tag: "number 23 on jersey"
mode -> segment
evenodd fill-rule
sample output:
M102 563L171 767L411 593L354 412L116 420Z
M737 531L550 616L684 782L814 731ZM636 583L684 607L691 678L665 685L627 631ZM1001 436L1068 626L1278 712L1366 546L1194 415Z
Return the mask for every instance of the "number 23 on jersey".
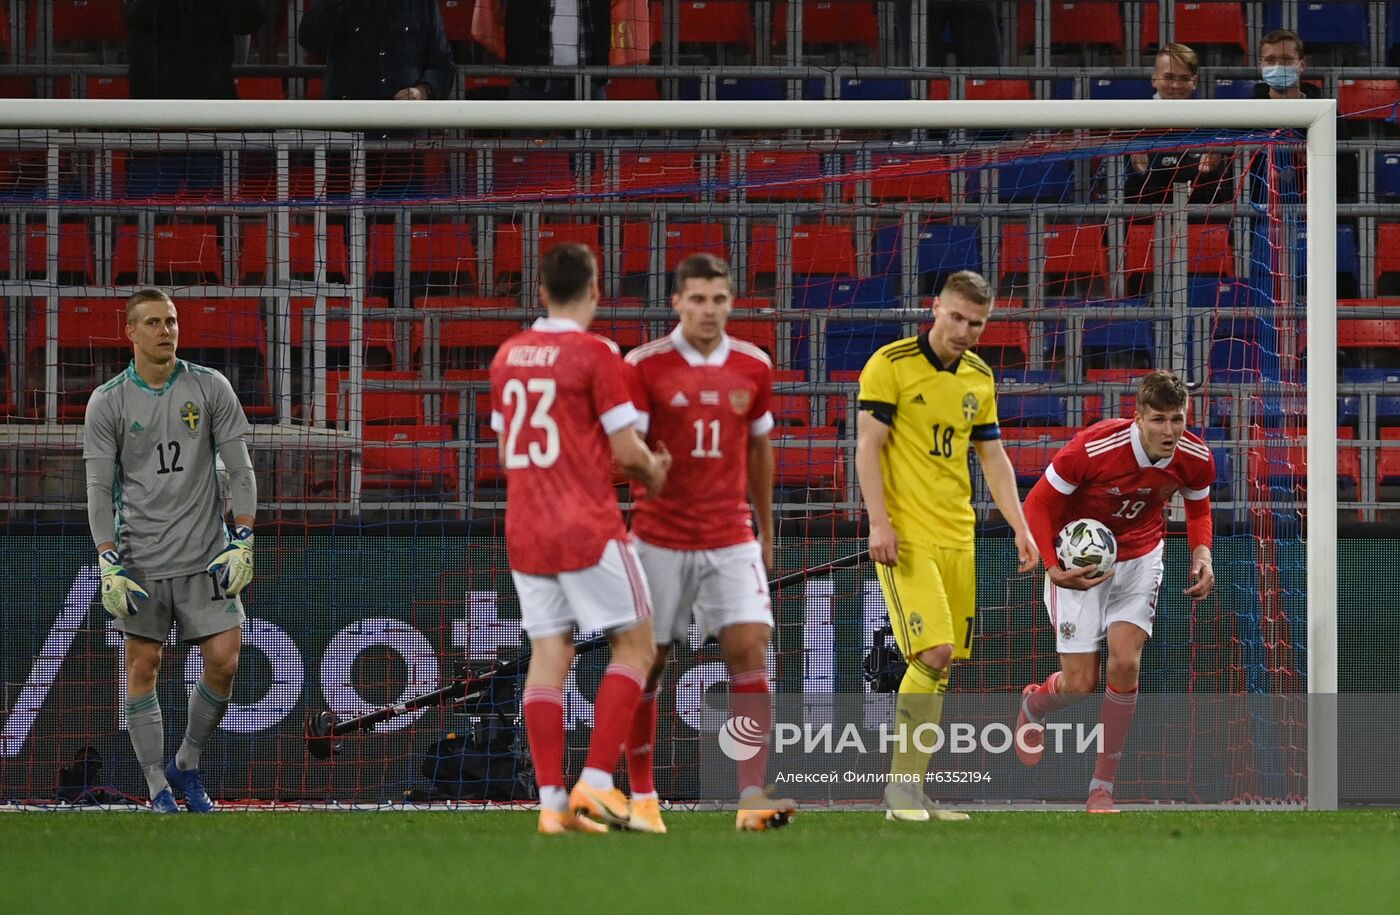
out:
M560 439L558 425L550 414L557 392L556 381L551 378L531 378L527 380L511 379L504 384L501 395L508 417L508 424L504 447L504 460L506 469L521 469L532 467L547 468L553 466L560 456ZM535 435L527 434L528 442L521 442L522 432L528 423L529 430L539 433Z

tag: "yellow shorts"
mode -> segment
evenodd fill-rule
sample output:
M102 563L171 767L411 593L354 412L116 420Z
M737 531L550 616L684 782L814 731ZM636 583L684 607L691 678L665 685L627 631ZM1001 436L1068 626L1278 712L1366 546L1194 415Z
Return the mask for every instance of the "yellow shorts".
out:
M973 638L976 600L975 552L970 549L949 549L938 547L914 547L902 542L899 551L899 564L894 567L876 565L895 639L906 659L940 645L951 644L953 659L970 658Z

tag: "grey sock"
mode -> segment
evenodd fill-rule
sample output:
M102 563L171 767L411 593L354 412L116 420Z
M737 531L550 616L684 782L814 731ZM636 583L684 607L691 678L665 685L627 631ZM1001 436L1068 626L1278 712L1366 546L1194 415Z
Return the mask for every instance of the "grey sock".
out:
M141 696L128 696L126 703L126 710L129 735L139 763L147 782L152 797L168 787L164 773L163 722L161 710L155 691Z
M188 709L188 722L186 732L175 758L177 768L187 771L198 767L202 750L223 717L230 697L226 695L220 696L201 680L190 693Z

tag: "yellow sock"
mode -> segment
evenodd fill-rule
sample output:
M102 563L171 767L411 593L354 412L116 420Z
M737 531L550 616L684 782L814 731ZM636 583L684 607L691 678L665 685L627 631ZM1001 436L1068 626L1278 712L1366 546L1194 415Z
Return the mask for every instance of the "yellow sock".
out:
M895 719L896 735L901 728L905 735L902 749L896 741L891 763L891 774L908 778L917 776L920 780L926 774L931 753L919 750L914 739L914 731L920 724L939 724L948 680L947 671L934 670L916 659L911 660L897 692ZM930 729L926 729L918 743L930 748L936 739Z

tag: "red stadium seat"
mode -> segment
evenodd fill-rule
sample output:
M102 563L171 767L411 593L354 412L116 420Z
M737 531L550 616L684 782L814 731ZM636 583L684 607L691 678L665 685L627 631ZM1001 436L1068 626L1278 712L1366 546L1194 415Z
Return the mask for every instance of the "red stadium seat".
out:
M266 334L263 327L260 301L255 298L185 298L177 305L181 349L247 349L266 354Z
M1381 446L1377 451L1377 483L1383 486L1391 486L1400 485L1400 428L1389 427L1380 429Z
M1235 277L1235 271L1230 229L1228 225L1207 224L1203 225L1192 225L1188 227L1188 252L1187 271L1192 274L1225 277Z
M366 424L391 425L424 425L425 416L423 391L374 389L369 383L380 381L402 382L419 380L418 373L410 371L364 371L363 376L366 385L361 397L361 421ZM346 371L327 372L327 419L334 423L349 421L348 402L343 409L341 392L347 384L350 374Z
M877 201L909 201L952 202L952 186L950 160L946 157L899 153L875 153L871 155L869 181L871 199ZM853 198L857 189L855 183L848 183L843 190L847 199Z
M720 223L695 223L669 222L663 232L665 248L664 268L668 272L674 271L684 257L698 253L710 253L728 259L728 249L725 239L725 226Z
M790 251L793 277L829 275L857 276L854 229L849 226L819 223L794 225ZM749 250L749 272L751 286L756 276L776 273L778 235L776 225L760 224L753 226L752 241Z
M444 394L442 404L443 421L456 426L464 424L465 437L494 441L495 437L489 426L492 399L489 387L489 369L454 369L448 368L443 370L443 380L450 382L472 382L478 385L475 391L462 394Z
M821 200L823 196L821 157L819 153L795 151L777 152L751 151L743 159L744 174L742 179L749 201L810 201ZM721 180L727 180L728 172L722 167L720 173Z
M241 243L238 273L244 282L255 281L272 282L275 274L270 274L267 251L267 226L265 222L245 223L241 230ZM295 223L289 227L289 275L295 279L311 280L315 278L316 262L316 237L313 224ZM343 283L348 281L349 268L344 226L332 224L327 226L326 243L325 282Z
M549 150L496 150L492 157L492 181L490 185L494 197L549 198L567 199L577 193L571 154L565 151Z
M409 228L409 253L407 266L409 274L418 281L451 288L472 288L477 280L476 257L472 223L454 222L443 223L413 223ZM366 272L371 279L394 276L398 259L395 250L396 226L380 222L369 227Z
M772 359L776 360L778 324L772 317L739 317L746 312L773 312L773 300L762 298L736 298L733 303L733 310L725 331L731 336L753 344L764 350Z
M1044 275L1104 277L1108 273L1104 226L1097 224L1046 224L1043 237ZM1029 273L1029 227L1023 224L1005 224L1002 229L1001 276Z
M441 319L439 326L439 342L443 366L450 364L455 368L486 368L496 350L505 340L522 329L520 320L462 317ZM432 296L416 299L415 308L431 310L444 309L502 310L520 307L518 300L504 297L491 298L446 296Z
M776 488L791 490L793 495L816 501L839 500L845 497L844 458L833 427L814 427L794 431L799 434L775 438L774 443L774 484Z
M349 310L352 302L347 298L327 298L324 335L329 365L346 364L351 343ZM396 340L395 322L382 319L368 319L363 322L363 331L359 342L364 346L367 365L392 366L395 362ZM297 353L304 346L311 346L315 300L306 296L290 299L290 344ZM388 301L382 298L366 298L363 305L367 309L388 308Z
M566 242L576 242L589 246L597 256L601 254L601 237L599 225L591 223L545 223L540 226L537 253L542 254L555 245ZM497 277L504 275L520 275L523 270L523 254L520 225L516 223L500 223L495 228L495 258L494 271ZM600 256L599 264L600 278L603 272L603 262Z
M678 4L678 39L680 43L738 45L753 46L755 30L751 3L746 0L682 0Z
M613 341L625 352L650 340L654 335L647 322L639 319L615 317L612 309L639 309L645 307L645 301L640 298L621 297L599 305L600 309L589 330Z
M1155 262L1154 246L1155 242L1154 228L1150 225L1130 225L1126 228L1123 270L1126 276L1152 274Z
M604 94L607 100L621 100L660 101L662 97L657 80L640 78L613 78L608 81L604 88Z
M278 77L236 77L235 82L238 99L251 100L285 100L287 96L284 81Z
M1013 368L1024 367L1029 362L1030 348L1030 329L1028 323L1017 321L992 321L987 324L975 348L976 353L997 371Z
M772 372L773 390L770 409L776 426L785 428L792 427L812 427L812 398L810 394L789 391L781 393L778 389L780 385L801 384L805 382L804 372L792 370L776 370ZM785 434L781 429L776 434Z
M52 36L55 42L94 41L113 43L125 43L127 34L122 0L51 0Z
M1018 485L1025 487L1033 486L1044 473L1054 456L1073 436L1074 430L1062 427L1020 427L1008 426L1002 428L1003 447L1011 461Z
M802 0L802 41L804 45L827 44L860 46L879 49L879 33L876 3L871 0ZM787 1L779 0L773 6L772 26L773 44L784 45L787 37Z
M222 250L217 226L213 224L177 224L156 226L154 230L153 263L157 283L177 285L187 281L221 283L224 275ZM117 228L113 269L114 279L118 284L136 282L138 275L138 231L136 225L124 225Z
M95 275L95 258L88 224L79 222L65 222L58 225L58 269L60 276L70 275L80 278L82 282L93 282ZM38 278L46 275L49 232L46 224L30 223L25 228L25 275L31 278Z
M616 171L611 173L606 186L609 191L618 193L624 199L655 200L660 199L685 200L698 200L701 188L701 163L699 154L684 152L625 151L618 154Z
M92 99L125 99L130 97L129 80L125 77L101 75L90 75L85 78L84 84L86 97Z
M1378 280L1388 274L1400 273L1400 223L1381 223L1378 229L1378 241L1376 249L1376 275Z
M362 461L362 486L367 491L405 491L454 497L459 489L458 450L447 443L453 439L452 429L446 425L366 425L363 430L365 442Z
M81 419L92 390L99 384L114 376L131 357L131 345L125 336L125 314L123 302L114 299L61 298L58 303L56 339L58 350L59 382L59 415L50 420ZM30 300L26 328L26 359L29 379L43 379L45 371L48 332L44 299ZM42 392L33 391L36 408L43 402Z
M1239 48L1243 52L1248 52L1247 25L1242 2L1176 2L1174 6L1174 41L1193 47L1208 45L1225 45ZM1158 2L1146 2L1141 7L1141 45L1146 49L1160 46L1160 16Z
M474 0L439 0L440 13L446 38L451 42L472 40L472 21L475 4Z
M1107 45L1122 51L1125 39L1123 20L1119 2L1051 2L1050 7L1050 40L1053 45ZM1022 50L1033 49L1036 42L1035 17L1038 5L1034 3L1019 3L1018 8L1018 48Z
M1366 120L1393 120L1400 111L1400 81L1393 79L1346 79L1338 79L1338 108L1340 116Z
M1034 92L1030 81L1021 79L992 79L968 78L965 82L964 97L969 100L1029 100L1034 98Z

